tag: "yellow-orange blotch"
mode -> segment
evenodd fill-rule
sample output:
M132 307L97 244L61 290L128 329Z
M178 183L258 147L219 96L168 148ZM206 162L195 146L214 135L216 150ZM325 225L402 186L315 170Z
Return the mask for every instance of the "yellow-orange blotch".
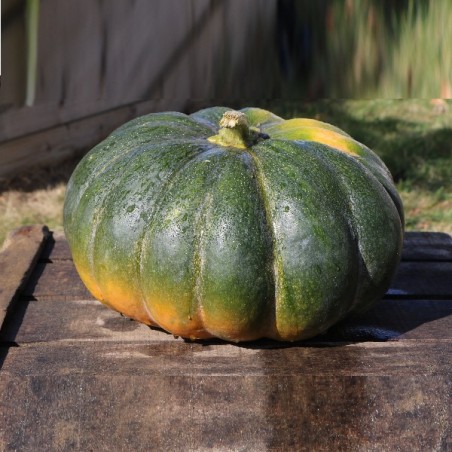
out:
M280 139L301 140L313 141L330 146L343 152L352 155L362 155L362 146L344 132L335 127L317 120L307 119L292 119L280 124L269 127L266 131L272 138Z
M81 267L76 265L79 274L81 279L93 296L104 304L130 318L149 325L155 325L146 309L140 301L141 297L135 293L133 293L121 284L115 281L110 281L106 284L102 284L102 288L92 276L90 272Z
M197 312L181 315L180 311L176 305L177 300L163 296L158 296L154 295L146 300L147 305L150 309L150 313L161 328L172 333L173 335L191 339L205 339L213 336L205 330L203 325L202 320Z

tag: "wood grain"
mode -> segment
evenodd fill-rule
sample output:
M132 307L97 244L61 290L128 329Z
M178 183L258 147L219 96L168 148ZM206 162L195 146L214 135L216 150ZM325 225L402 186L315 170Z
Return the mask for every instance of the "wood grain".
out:
M402 256L402 261L452 261L452 238L448 233L408 232L405 235Z
M62 124L9 141L0 144L0 179L13 175L21 169L50 164L54 164L65 159L79 155L103 139L118 126L133 118L142 112L147 113L156 107L154 102L144 102L138 105L127 105L123 107Z
M39 57L37 92L35 105L29 109L20 104L22 85L7 76L1 91L6 90L14 106L0 115L0 142L10 140L127 105L152 99L161 99L163 93L156 90L146 97L147 90L174 51L185 39L190 30L194 28L202 13L210 9L210 0L191 0L181 3L177 0L168 0L151 3L141 1L135 3L134 7L128 7L120 0L110 0L107 4L98 0L80 0L75 4L70 4L65 7L57 0L48 0L41 5L39 31ZM178 100L189 97L187 92ZM172 21L174 26L167 27ZM7 41L11 46L15 43Z
M204 448L214 450L438 450L445 450L448 432L448 368L440 359L447 348L423 344L408 349L400 347L342 348L293 348L254 350L227 345L208 346L178 343L177 347L164 344L101 344L95 343L61 344L53 343L11 349L0 377L0 432L5 449L30 450L54 449L99 450L197 450Z
M50 235L48 228L40 225L22 227L12 231L6 239L4 246L0 253L0 331L6 317L11 310L21 290L27 282L33 270L45 241Z
M451 237L439 234L407 234L404 245L404 260L393 288L407 287L413 298L391 295L366 313L338 324L327 333L309 341L288 344L265 340L236 345L219 341L189 342L122 317L88 296L76 274L64 236L56 235L45 243L32 276L0 331L0 450L287 450L414 450L448 450L451 438L449 407L452 366L452 299L416 296L420 293L448 293L446 277L450 262L444 255Z
M46 342L80 340L89 340L114 342L141 341L146 340L152 342L159 341L175 342L173 336L161 330L153 329L123 316L92 299L72 299L64 297L23 303L23 312L17 311L16 319L8 322L0 333L0 341L16 342L22 344L32 343L42 341ZM452 301L434 300L384 300L367 312L354 318L350 318L331 328L328 332L302 343L310 345L336 345L348 343L361 343L412 340L410 341L452 340L452 329L450 323L452 312ZM251 343L250 346L265 347L270 345L281 346L279 343L264 340Z
M340 344L336 345L286 344L269 342L236 345L223 342L209 343L186 342L181 340L170 340L100 341L94 336L92 340L60 341L47 341L24 344L11 348L4 362L2 371L23 376L50 376L61 372L73 374L94 375L101 372L103 376L114 375L130 376L134 375L153 376L191 376L195 377L212 376L290 376L308 375L325 376L388 376L404 378L417 374L426 376L449 375L452 370L452 359L451 341L411 341L401 342Z
M0 379L0 404L4 408L0 414L0 443L4 450L191 450L299 450L303 451L322 450L446 450L448 422L447 405L447 384L444 378L419 375L412 375L405 378L320 376L252 376L228 378L215 376L200 377L184 376L149 376L142 373L126 375L113 375L109 372L81 373L64 372L61 368L57 374L24 376L19 381L14 373Z
M23 16L8 28L5 53L9 69L2 79L0 106L0 178L8 178L34 164L54 163L93 146L110 131L129 118L126 112L135 111L134 116L152 111L183 111L215 104L259 101L263 85L269 93L279 88L279 68L266 64L269 58L275 58L276 48L272 32L277 0L255 0L251 2L204 0L170 0L136 1L126 6L123 0L82 0L63 6L60 0L47 0L40 5L38 81L35 104L31 107L23 106L24 68L22 60L11 56L24 54L23 33ZM85 123L86 135L78 127ZM265 52L255 51L264 48Z
M442 262L428 261L430 262L402 261L402 262L387 294L388 297L395 298L404 298L411 299L428 297L438 299L452 299L452 283L451 279L452 271L452 261Z

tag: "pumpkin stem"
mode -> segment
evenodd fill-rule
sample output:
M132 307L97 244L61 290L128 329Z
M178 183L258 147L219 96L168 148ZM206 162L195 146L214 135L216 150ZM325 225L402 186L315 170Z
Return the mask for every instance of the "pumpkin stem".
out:
M244 113L236 111L226 111L223 115L219 123L220 129L218 134L208 138L209 141L223 146L245 149L255 144L262 139L269 138L267 135L260 133L258 129L249 126L248 119Z

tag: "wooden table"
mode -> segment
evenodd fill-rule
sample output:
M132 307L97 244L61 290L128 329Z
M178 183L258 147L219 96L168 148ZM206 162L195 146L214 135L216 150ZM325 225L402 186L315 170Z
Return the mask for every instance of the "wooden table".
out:
M291 450L390 450L413 451L451 450L450 393L452 318L452 238L442 233L407 233L399 272L386 298L366 314L337 326L327 334L306 342L283 344L267 340L236 345L215 341L200 343L187 342L125 318L95 302L77 277L65 238L36 226L16 230L0 259L0 450Z

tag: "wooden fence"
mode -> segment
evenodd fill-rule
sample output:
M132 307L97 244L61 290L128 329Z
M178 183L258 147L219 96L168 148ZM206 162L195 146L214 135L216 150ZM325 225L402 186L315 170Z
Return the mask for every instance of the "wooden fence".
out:
M277 87L277 68L267 62L275 61L274 28L276 0L40 0L36 92L32 106L25 106L26 86L26 2L22 0L2 0L2 83L0 93L0 180L36 165L52 164L85 151L126 120L147 112L166 110L191 111L199 107L221 103L242 104L261 96L263 85L271 98Z

